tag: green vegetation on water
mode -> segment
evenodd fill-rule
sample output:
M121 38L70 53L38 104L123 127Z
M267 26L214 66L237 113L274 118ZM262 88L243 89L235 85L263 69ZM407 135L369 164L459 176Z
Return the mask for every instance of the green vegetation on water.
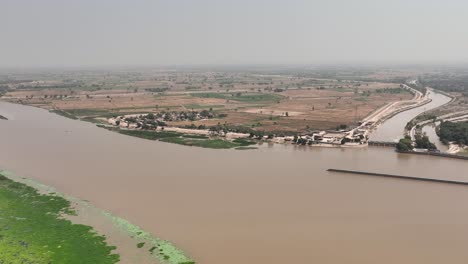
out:
M79 118L74 115L62 110L51 110L51 112L55 113L64 117L76 120Z
M146 232L140 228L121 218L115 217L107 213L103 213L110 218L114 225L127 233L131 235L136 239L146 241L136 244L137 248L141 248L144 250L148 250L151 254L153 256L158 259L160 263L177 264L196 264L193 260L184 254L180 249L176 248L173 244L168 241L160 239Z
M0 263L115 263L119 261L119 256L111 252L116 248L106 244L104 237L97 234L89 226L74 224L68 220L61 218L61 214L75 214L70 208L70 202L59 196L40 194L33 188L21 183L15 182L0 174Z
M184 134L176 132L168 131L163 131L157 132L153 131L137 130L131 130L117 129L118 132L125 135L133 136L146 139L153 140L168 138L179 137L183 135Z
M259 149L256 147L244 147L243 146L235 148L235 150L250 150Z

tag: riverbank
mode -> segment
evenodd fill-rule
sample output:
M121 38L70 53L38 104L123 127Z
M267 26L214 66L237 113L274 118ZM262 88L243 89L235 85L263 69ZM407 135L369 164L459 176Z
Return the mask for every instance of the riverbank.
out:
M26 262L30 255L34 263L122 263L126 264L141 263L195 264L182 251L169 242L156 237L125 220L114 216L93 206L89 202L61 194L52 188L38 183L29 179L19 177L10 172L0 170L0 196L2 201L0 208L3 213L0 223L9 226L17 225L17 229L11 227L7 230L14 230L12 239L25 242L20 244L24 247L19 247L10 239L2 240L6 243L0 242L0 260L11 261L10 253L18 254L27 256L21 261ZM37 235L30 237L21 237L25 230L29 230ZM40 258L38 254L50 255L55 258ZM18 220L12 222L11 218ZM45 254L41 249L47 250ZM5 214L11 216L5 218ZM24 199L18 197L28 197ZM6 209L4 205L9 205Z
M246 149L246 147L258 144L248 139L236 138L232 140L224 138L211 137L203 134L190 133L174 132L178 130L168 130L170 129L164 130L155 131L139 130L133 130L110 127L104 127L111 131L117 132L124 135L136 137L145 139L150 140L157 140L168 143L172 143L181 145L217 149L228 149L232 148L239 149ZM253 149L251 147L247 149Z
M397 151L398 153L407 154L423 155L441 157L450 158L455 159L468 160L468 156L453 154L446 152L448 153L439 152L423 151L425 152L415 151Z

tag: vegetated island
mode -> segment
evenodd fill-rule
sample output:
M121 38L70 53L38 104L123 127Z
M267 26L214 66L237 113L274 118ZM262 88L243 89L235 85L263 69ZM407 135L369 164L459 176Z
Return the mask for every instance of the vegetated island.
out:
M397 151L406 152L410 151L414 151L416 149L431 151L437 151L437 148L434 143L430 142L429 138L426 136L417 135L414 142L412 141L410 136L406 136L399 141L396 146Z
M90 226L75 224L61 216L75 214L74 210L70 208L70 202L61 197L48 194L41 194L33 188L24 184L16 182L0 174L0 263L7 263L118 263L119 255L112 252L117 248L106 244L105 237L97 234Z

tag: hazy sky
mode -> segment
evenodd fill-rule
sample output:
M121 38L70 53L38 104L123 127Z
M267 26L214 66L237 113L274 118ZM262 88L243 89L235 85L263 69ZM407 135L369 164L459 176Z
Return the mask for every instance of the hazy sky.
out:
M0 0L0 66L63 66L132 65L197 64L301 64L367 62L468 62L468 0L255 0L39 0Z

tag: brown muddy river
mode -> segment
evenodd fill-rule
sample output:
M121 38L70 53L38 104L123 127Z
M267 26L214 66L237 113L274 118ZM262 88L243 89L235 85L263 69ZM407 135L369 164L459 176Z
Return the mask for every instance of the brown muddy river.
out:
M125 219L162 238L172 241L200 263L215 264L263 263L273 264L296 263L371 264L432 263L468 263L468 186L464 186L328 173L327 168L350 169L415 176L468 181L468 161L412 155L397 154L388 148L333 149L279 145L246 151L230 150L215 150L181 146L129 137L98 128L92 124L64 118L40 109L0 102L0 113L11 120L0 120L0 167L52 186L62 192L91 202L95 205Z

